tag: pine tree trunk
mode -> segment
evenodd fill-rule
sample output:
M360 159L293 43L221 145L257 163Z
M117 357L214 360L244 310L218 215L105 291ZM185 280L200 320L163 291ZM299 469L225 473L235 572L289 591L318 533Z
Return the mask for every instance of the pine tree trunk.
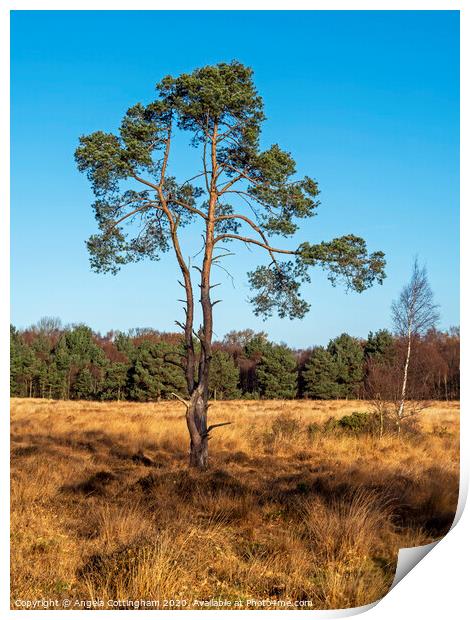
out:
M207 392L200 384L194 392L190 400L186 416L188 428L190 435L190 451L189 466L202 470L207 469L208 465L208 443L207 420L207 413L208 405Z
M183 275L186 294L186 320L184 328L187 353L186 360L186 379L190 400L187 404L186 418L190 437L190 454L189 465L200 470L205 470L208 466L208 433L215 425L208 428L207 423L207 415L209 395L209 373L212 356L213 316L212 312L213 304L210 297L210 277L213 258L216 208L219 195L217 185L218 174L217 147L218 123L215 121L211 141L211 172L208 207L205 232L205 249L201 273L200 292L200 302L202 310L202 325L197 335L201 348L197 370L199 376L196 384L195 379L196 363L193 342L193 315L194 303L191 281L188 269L183 260L176 235L176 227L173 227L173 241Z

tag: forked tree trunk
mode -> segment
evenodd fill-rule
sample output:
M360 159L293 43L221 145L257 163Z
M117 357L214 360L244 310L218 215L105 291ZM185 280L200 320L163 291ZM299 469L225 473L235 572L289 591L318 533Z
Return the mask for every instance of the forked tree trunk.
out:
M198 469L207 469L208 465L208 440L207 417L208 402L204 395L204 390L201 390L199 386L192 395L188 406L186 415L188 427L190 435L190 456L189 461L190 467L194 467Z
M201 374L200 382L193 390L189 402L184 401L180 396L174 395L186 405L186 416L187 424L190 436L190 451L189 466L201 470L207 469L209 465L208 450L208 441L212 430L219 427L231 424L231 422L220 422L207 426L207 413L209 405L208 401L209 393L208 387L209 383L209 370L211 357L203 355L203 361L204 369Z
M212 355L213 320L212 309L215 302L211 301L210 293L211 289L210 278L213 258L216 211L219 194L217 184L218 174L217 147L218 123L214 122L213 132L210 140L211 160L210 180L205 174L209 198L205 230L205 248L202 269L198 269L201 275L200 290L200 302L202 310L202 326L196 335L200 342L199 361L197 365L193 339L194 299L190 273L182 255L177 235L177 224L170 218L173 243L183 276L186 295L186 320L184 325L179 324L185 332L186 362L185 372L187 387L190 398L188 403L179 398L186 406L186 417L190 438L190 466L202 470L208 468L208 448L209 432L216 427L228 424L227 422L207 426L207 416L209 393L209 371ZM160 198L163 204L165 200L160 187ZM195 379L197 370L197 382Z

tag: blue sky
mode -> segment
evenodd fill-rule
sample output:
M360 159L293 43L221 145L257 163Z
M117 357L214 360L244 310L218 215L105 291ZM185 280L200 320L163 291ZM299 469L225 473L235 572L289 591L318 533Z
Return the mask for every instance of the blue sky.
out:
M323 273L316 271L304 293L313 308L304 320L257 319L250 311L246 273L263 258L242 248L229 264L235 285L221 272L224 302L215 306L215 331L218 338L231 329L253 328L267 331L272 338L298 347L324 343L344 331L362 338L371 330L390 326L390 305L407 279L414 255L427 265L430 281L441 309L441 328L459 324L459 12L338 12L132 12L14 11L11 20L11 114L12 158L11 195L11 321L22 328L45 316L60 316L65 323L84 322L99 331L142 326L174 331L174 320L181 318L176 266L171 255L158 262L125 266L117 276L95 274L90 271L85 241L96 229L90 204L93 198L86 178L76 170L73 155L79 136L100 129L114 132L129 105L152 100L155 84L166 74L176 75L206 64L236 59L252 67L268 120L264 124L262 146L277 142L296 158L299 173L312 175L320 183L322 206L298 238L315 242L350 233L365 237L371 250L382 249L388 260L386 282L360 295L331 287ZM172 163L175 174L186 180L191 157L181 151ZM199 233L186 233L183 239L189 254L197 245Z

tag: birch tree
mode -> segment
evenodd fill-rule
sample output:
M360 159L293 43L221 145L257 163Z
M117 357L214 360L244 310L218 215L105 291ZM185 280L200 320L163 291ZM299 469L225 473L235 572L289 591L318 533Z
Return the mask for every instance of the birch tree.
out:
M406 350L397 415L397 429L400 433L401 421L405 414L405 404L407 393L408 376L413 345L417 337L421 336L435 326L439 318L438 307L434 302L434 295L429 283L426 268L419 266L417 259L414 259L410 281L403 288L398 299L392 303L392 318L396 334L404 339L406 344Z
M288 239L298 232L299 225L315 216L319 203L319 188L316 180L310 176L298 177L294 158L276 144L262 150L260 143L261 124L265 119L262 100L255 87L251 69L235 61L201 68L177 77L167 76L156 86L157 98L148 104L139 103L128 109L117 133L98 131L81 137L75 156L79 170L86 173L96 197L93 207L100 231L88 240L92 268L97 271L114 273L125 264L145 258L157 261L162 253L173 252L184 292L184 317L178 324L182 331L182 350L172 357L172 362L183 369L189 397L183 399L190 439L190 465L205 469L208 464L208 439L212 430L223 423L207 424L210 366L212 357L213 309L218 300L213 300L213 268L238 246L255 248L266 255L268 262L248 273L255 314L269 318L275 311L280 317L303 318L310 307L301 295L301 285L309 283L308 267L325 268L332 283L343 282L347 288L361 292L384 278L385 255L380 251L368 253L364 239L351 234L318 243L281 244L279 239ZM173 174L175 136L179 131L190 135L192 148L197 149L200 163L181 180ZM179 232L185 227L190 227L193 239L203 237L200 264L191 265ZM195 324L195 310L199 302L202 316L200 327Z

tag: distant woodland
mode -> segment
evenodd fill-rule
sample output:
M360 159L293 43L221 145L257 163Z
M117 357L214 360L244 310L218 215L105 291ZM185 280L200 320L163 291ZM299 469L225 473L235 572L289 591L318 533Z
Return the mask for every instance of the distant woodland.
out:
M10 383L12 396L72 400L111 400L154 401L187 395L184 374L184 349L180 334L163 332L148 328L131 329L127 332L110 331L104 336L83 324L64 327L58 319L44 318L30 328L19 330L11 325L11 374ZM392 398L399 389L406 352L403 339L384 329L368 335L367 339L359 339L344 333L333 339L325 346L307 346L303 349L292 349L285 344L271 342L266 333L248 329L229 333L213 346L210 382L210 398L215 399L369 399L377 397ZM414 341L415 354L409 372L409 398L428 400L454 400L460 398L460 336L458 327L445 331L431 330Z

